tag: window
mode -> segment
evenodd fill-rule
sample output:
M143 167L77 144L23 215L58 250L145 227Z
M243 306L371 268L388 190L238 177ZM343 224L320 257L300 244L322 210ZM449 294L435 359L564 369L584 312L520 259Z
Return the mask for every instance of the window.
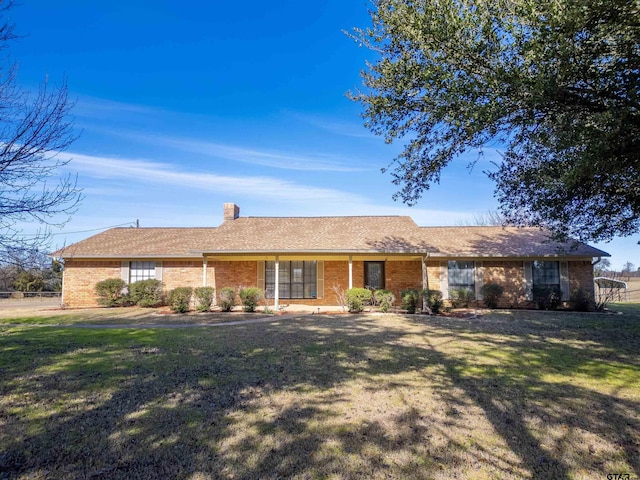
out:
M156 262L152 261L131 261L129 267L129 283L134 283L138 281L156 278Z
M532 264L533 287L541 287L554 288L560 291L560 281L559 262L555 261L534 261Z
M370 288L376 290L385 288L385 275L384 262L364 262L364 270L365 278L364 280L365 288Z
M316 298L317 294L316 279L317 266L316 261L281 261L279 264L279 298L287 299L306 298ZM275 290L275 262L271 261L267 261L265 267L265 293L268 298L273 298Z
M449 290L456 289L464 289L470 291L475 295L475 280L474 261L448 261L448 282Z

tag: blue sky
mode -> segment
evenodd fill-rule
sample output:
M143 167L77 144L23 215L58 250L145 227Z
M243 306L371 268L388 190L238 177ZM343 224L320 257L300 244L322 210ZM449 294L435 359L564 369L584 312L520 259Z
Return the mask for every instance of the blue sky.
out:
M345 93L361 86L360 71L372 54L345 35L344 31L369 24L367 0L205 2L121 1L24 1L8 13L23 37L12 45L10 53L19 64L19 84L31 90L47 77L54 86L67 78L71 97L77 101L73 114L80 137L66 153L72 159L66 170L76 174L85 196L79 210L62 230L55 230L54 246L68 245L110 226L140 222L140 226L216 226L222 222L222 203L236 202L244 216L409 215L420 225L455 225L497 208L492 184L483 173L500 154L490 150L470 174L468 164L476 155L458 159L443 172L441 183L425 193L418 205L410 208L391 199L395 190L390 175L379 172L401 151L401 144L387 145L362 126L361 107L346 98ZM611 253L614 267L630 261L640 267L640 248L637 236L597 246ZM25 225L26 233L38 226Z

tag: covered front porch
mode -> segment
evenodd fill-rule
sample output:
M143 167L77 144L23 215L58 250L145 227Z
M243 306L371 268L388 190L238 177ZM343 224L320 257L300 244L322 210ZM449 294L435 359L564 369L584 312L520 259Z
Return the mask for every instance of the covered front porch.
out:
M314 306L336 305L335 290L362 287L391 290L398 299L402 290L409 288L439 288L439 262L428 262L428 257L416 254L319 253L315 252L291 253L269 253L250 254L226 253L203 253L203 286L213 286L218 292L221 288L255 286L263 290L276 309L283 303L296 305L303 304Z

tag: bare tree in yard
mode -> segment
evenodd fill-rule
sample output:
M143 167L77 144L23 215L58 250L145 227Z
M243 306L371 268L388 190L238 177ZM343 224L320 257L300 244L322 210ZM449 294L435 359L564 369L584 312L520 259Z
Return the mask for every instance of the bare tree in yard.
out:
M75 178L70 175L61 177L58 170L69 162L59 156L64 151L75 139L72 122L69 118L73 103L69 102L66 82L59 87L51 87L46 80L41 84L37 93L28 93L17 84L17 66L7 55L0 62L0 263L12 263L17 259L29 258L26 253L41 250L46 247L50 238L50 227L64 225L75 211L81 197ZM0 50L6 49L9 43L17 37L14 30L14 25L6 20L7 11L12 7L12 2L7 3L0 1ZM41 226L37 235L24 235L21 226L26 223L35 223Z
M482 214L478 214L474 215L472 219L459 221L455 225L462 226L505 226L510 225L506 218L500 212L493 210L488 210Z
M624 265L621 272L623 275L627 277L627 280L630 280L632 273L635 269L635 265L629 261L627 261Z
M610 260L606 258L602 258L594 267L594 276L598 277L605 276L611 266Z

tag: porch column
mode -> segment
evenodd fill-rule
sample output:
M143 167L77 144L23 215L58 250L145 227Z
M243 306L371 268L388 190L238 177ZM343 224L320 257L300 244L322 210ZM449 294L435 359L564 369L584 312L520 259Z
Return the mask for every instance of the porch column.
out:
M426 257L422 258L422 289L424 290L428 289L428 279L427 272Z
M427 257L423 257L421 260L422 268L422 287L423 291L429 289L428 281L428 277L427 266L426 261ZM429 311L426 298L424 294L420 296L422 296L422 311Z
M352 289L353 287L353 271L352 256L349 256L348 267L348 289Z
M274 301L274 311L278 313L279 305L279 258L277 255L275 258L275 272Z
M203 284L202 282L203 287L206 287L207 285L207 259L206 254L203 258Z

